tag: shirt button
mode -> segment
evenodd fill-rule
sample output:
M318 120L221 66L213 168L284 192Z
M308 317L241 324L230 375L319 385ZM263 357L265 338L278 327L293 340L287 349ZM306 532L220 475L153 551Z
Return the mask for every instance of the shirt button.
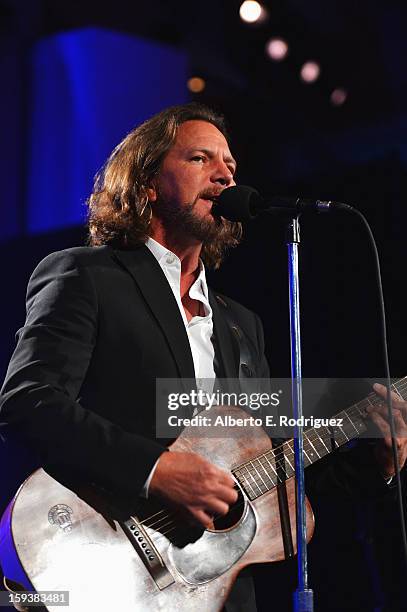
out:
M172 264L175 262L175 256L171 254L167 256L166 261L167 263L171 265Z

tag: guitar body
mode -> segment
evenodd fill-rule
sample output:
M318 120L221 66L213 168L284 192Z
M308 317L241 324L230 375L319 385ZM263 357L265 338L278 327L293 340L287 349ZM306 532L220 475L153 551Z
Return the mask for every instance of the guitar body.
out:
M128 522L126 530L121 523L100 512L40 469L31 475L20 488L3 517L1 525L1 563L6 577L36 591L69 591L69 612L99 611L170 612L215 612L221 610L234 581L241 570L247 565L281 560L286 557L282 527L281 498L286 498L289 518L289 529L295 549L295 482L294 477L251 501L242 493L238 517L230 526L203 531L198 538L182 546L176 545L170 535L165 535L134 514L134 522ZM203 428L187 427L172 446L171 450L197 452L217 465L229 470L270 449L270 439L260 427L252 427L233 433L224 426L216 432ZM211 415L247 416L239 408L212 408ZM311 539L314 527L313 513L307 500L307 541ZM59 612L61 608L47 603L47 610ZM153 561L146 561L146 551L151 555ZM133 533L141 534L141 544Z

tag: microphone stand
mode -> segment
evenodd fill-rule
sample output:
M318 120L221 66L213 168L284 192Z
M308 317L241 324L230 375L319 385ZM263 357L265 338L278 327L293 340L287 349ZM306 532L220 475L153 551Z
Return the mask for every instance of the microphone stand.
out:
M299 424L302 416L302 383L301 360L300 325L299 286L298 261L298 246L300 242L299 214L291 219L287 228L288 263L289 289L290 333L292 388L293 411L296 422L294 429L294 443L296 486L296 530L298 569L298 586L293 595L295 612L313 612L313 591L308 586L307 542L306 537L306 515L304 477L303 432L303 426Z

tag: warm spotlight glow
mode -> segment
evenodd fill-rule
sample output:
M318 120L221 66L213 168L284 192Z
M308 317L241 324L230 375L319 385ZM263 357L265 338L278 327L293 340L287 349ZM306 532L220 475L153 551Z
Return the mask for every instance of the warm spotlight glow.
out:
M205 88L206 85L205 80L199 77L191 77L187 82L187 86L190 91L194 93L198 93L202 92Z
M318 78L320 74L320 69L319 64L313 61L308 61L302 66L301 71L301 78L304 82L309 83L315 82Z
M259 2L252 0L245 0L240 7L239 13L242 20L248 23L253 23L261 21L266 17L266 11Z
M283 39L277 38L271 38L266 45L266 51L270 58L275 61L281 61L287 56L288 52L288 44Z
M343 105L347 98L347 92L345 89L341 88L336 88L331 94L330 98L332 105L336 106L340 106Z

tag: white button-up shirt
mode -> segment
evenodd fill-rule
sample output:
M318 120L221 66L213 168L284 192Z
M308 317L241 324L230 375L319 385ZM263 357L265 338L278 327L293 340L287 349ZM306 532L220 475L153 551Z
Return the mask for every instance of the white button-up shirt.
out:
M212 310L209 302L207 282L203 262L199 260L199 273L197 278L190 288L189 293L190 298L201 302L204 312L203 316L196 315L188 322L181 298L180 284L181 280L181 262L177 255L167 249L155 240L150 237L146 240L146 245L159 263L172 290L180 311L186 330L191 350L194 366L197 388L208 392L212 392L215 377L214 364L214 348L211 340L213 332ZM159 460L156 461L143 487L142 496L147 497L150 483Z
M213 332L212 310L209 302L207 282L203 262L199 260L199 275L189 290L189 297L202 303L204 316L195 316L188 322L187 317L181 299L180 289L181 275L181 262L177 255L168 250L152 238L148 238L146 245L157 260L172 290L184 322L191 350L198 389L202 388L209 393L213 388L213 382L209 383L205 379L213 380L215 376L214 365L214 348L211 340Z

